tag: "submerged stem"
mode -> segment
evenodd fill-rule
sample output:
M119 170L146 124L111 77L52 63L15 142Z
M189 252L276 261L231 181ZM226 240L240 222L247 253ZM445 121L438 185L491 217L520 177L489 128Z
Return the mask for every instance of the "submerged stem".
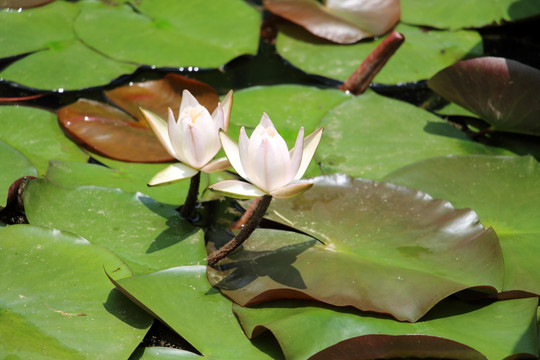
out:
M234 238L219 249L210 254L207 258L207 262L208 266L213 267L218 262L238 247L250 236L260 223L268 208L272 199L272 195L263 195L260 199L252 215L239 233Z
M192 215L197 201L199 190L201 172L200 171L190 179L190 186L186 198L185 202L180 211L181 216L185 219L189 219Z

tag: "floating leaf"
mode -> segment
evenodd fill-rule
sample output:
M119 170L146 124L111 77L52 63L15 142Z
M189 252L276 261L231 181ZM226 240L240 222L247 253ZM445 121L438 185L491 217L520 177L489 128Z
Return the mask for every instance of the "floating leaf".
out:
M504 150L487 146L468 140L464 134L436 116L409 104L377 95L372 92L367 92L362 95L342 103L329 111L319 124L326 128L315 157L321 164L323 173L339 172L366 178L379 179L388 173L412 162L439 155L456 154L512 154Z
M341 44L351 44L363 39L386 33L400 20L400 9L399 0L392 0L371 2L353 1L344 2L336 1L324 1L324 5L314 0L264 0L263 4L268 10L301 26L316 36Z
M28 107L10 106L1 106L0 109L0 140L13 147L26 157L38 171L39 174L45 174L50 160L56 160L86 162L89 156L83 152L71 141L67 138L58 125L55 114L46 111Z
M465 57L481 56L482 52L482 39L478 33L471 31L446 32L421 29L403 24L399 24L394 30L405 35L405 41L375 78L374 82L390 84L396 84L402 82L413 82L429 78L442 69ZM280 54L295 66L307 72L343 81L347 79L368 55L381 43L383 39L362 42L346 46L334 44L315 37L296 25L282 25L276 41L276 46Z
M478 2L467 1L441 0L437 1L425 0L401 0L402 12L401 22L419 25L426 25L432 27L453 29L492 26L494 24L502 24L508 21L514 21L531 17L540 14L540 3L535 0L486 0Z
M209 281L241 306L285 297L316 299L330 304L342 306L351 305L363 310L389 313L400 320L416 321L438 302L450 295L464 289L480 287L489 292L502 288L504 266L500 248L495 231L482 227L474 211L454 209L447 201L433 199L424 193L392 184L352 178L344 175L314 177L315 185L305 193L290 199L279 199L272 203L267 214L269 218L319 239L323 244L307 236L292 232L259 229L218 269L208 268ZM228 236L217 234L208 239L219 244Z
M533 157L453 156L449 157L430 159L407 166L388 175L385 180L424 191L433 196L447 199L459 207L471 207L478 213L484 224L491 226L495 229L499 237L504 257L505 270L504 291L523 291L540 295L540 272L537 256L540 251L540 207L538 201L540 197L540 165Z
M509 59L490 57L484 57L460 62L442 70L430 79L428 83L429 87L442 96L474 113L487 122L491 124L493 130L521 133L540 136L540 102L537 95L540 91L540 70Z
M45 176L48 181L63 187L74 187L94 185L100 187L119 188L126 192L139 192L149 196L159 202L176 206L179 206L186 197L189 186L189 181L179 182L166 186L147 187L147 183L151 178L155 174L170 164L144 164L128 163L118 169L92 164L69 162L62 162L52 161ZM202 173L201 186L206 187L208 183L207 176ZM119 164L121 162L111 162L109 165Z
M20 178L26 176L38 176L37 171L30 161L19 152L10 146L1 141L0 142L0 159L2 159L0 166L0 210L7 205L8 190L13 183Z
M65 188L40 180L32 180L25 190L24 202L27 218L31 224L48 226L78 234L93 243L107 248L116 254L130 266L137 275L180 265L189 265L201 263L205 256L202 231L181 219L173 207L158 203L139 193L126 193L116 189L87 186L75 188Z
M56 0L0 0L0 8L15 8L13 9L27 8L44 5L45 4Z
M115 281L117 288L166 324L183 337L198 350L205 355L213 359L277 359L281 358L279 350L267 339L252 343L246 338L231 309L231 303L216 290L211 287L205 279L205 266L181 266L146 275L127 278ZM159 294L168 294L160 297Z
M110 252L75 235L54 229L28 225L15 225L0 229L0 281L2 288L0 319L0 353L6 359L82 359L127 358L141 341L151 324L152 318L114 289L107 278L104 270L119 277L129 276L131 272L122 261Z
M107 97L130 114L131 116L109 105L86 99L80 99L74 103L59 109L58 114L59 121L66 131L71 136L78 142L96 152L118 160L137 162L162 162L175 160L166 150L154 134L141 113L139 107L145 108L161 115L163 119L168 119L168 107L177 112L180 106L182 90L187 89L195 95L212 112L218 104L218 96L214 89L204 83L174 74L169 74L162 79L138 83L132 83L106 92Z
M113 7L85 7L74 23L74 30L84 43L100 52L120 61L164 67L192 66L217 68L241 54L255 54L257 50L261 14L247 3L233 0L224 0L209 6L205 0L195 0L180 2L173 0L153 1L141 0L133 3L136 11L129 5Z
M290 301L281 301L251 308L245 308L235 305L234 310L238 316L244 330L250 338L256 336L265 329L269 329L279 342L285 355L288 360L339 360L346 359L367 360L371 359L414 358L483 359L493 360L508 359L518 357L534 358L538 355L535 325L535 316L538 300L533 298L497 302L483 307L454 300L446 300L438 305L421 320L413 324L400 322L385 317L352 310Z
M1 78L39 89L76 89L106 84L122 75L132 73L141 64L174 67L186 66L216 68L243 54L256 54L260 27L260 13L244 1L224 0L209 7L204 0L192 0L188 2L166 1L137 1L130 5L115 5L113 1L102 2L90 1L67 2L57 1L42 7L24 10L20 12L0 11L0 58L33 53L15 61L0 72Z

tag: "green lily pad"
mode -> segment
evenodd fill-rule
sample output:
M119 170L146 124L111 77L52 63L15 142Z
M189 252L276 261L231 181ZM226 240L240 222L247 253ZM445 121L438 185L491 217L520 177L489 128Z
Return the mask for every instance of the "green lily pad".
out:
M248 133L258 125L264 112L268 114L280 134L292 149L301 126L305 127L305 135L309 134L318 128L321 118L331 109L352 97L336 89L325 89L296 85L280 85L277 86L254 87L238 91L234 95L234 103L231 118L231 123L228 132L234 139L238 139L240 127L245 126ZM321 175L318 165L313 161L307 171L306 176Z
M444 32L433 30L425 30L399 23L395 30L405 35L405 41L380 72L373 81L379 83L394 84L402 82L412 82L429 78L442 69L451 65L462 58L479 56L483 53L481 37L475 32L471 31ZM295 66L306 72L344 81L348 78L361 63L380 43L382 39L360 42L356 44L345 46L333 43L317 38L296 25L282 25L276 41L276 45L279 53Z
M383 316L378 316L353 310L289 301L281 301L245 309L235 304L234 309L244 329L250 338L267 329L277 338L287 359L291 360L354 359L358 360L400 358L433 358L498 360L518 357L535 358L538 354L535 326L537 299L530 298L496 302L486 306L471 305L457 300L446 300L431 311L422 320L412 324L399 322Z
M533 157L453 156L427 160L407 166L388 175L385 180L424 191L433 196L447 199L459 207L471 207L478 213L484 224L494 227L499 237L504 257L505 270L504 291L523 291L540 295L540 271L537 255L540 251L540 206L538 200L540 196L540 165Z
M39 89L70 90L102 85L125 74L130 74L136 70L136 66L129 64L123 64L112 60L94 51L83 44L74 40L56 44L52 48L32 54L13 63L0 72L0 76L4 79L30 87ZM51 12L50 16L55 16Z
M276 200L271 204L267 215L270 219L291 227L319 240L293 232L259 229L217 269L208 268L208 277L211 283L241 306L286 297L314 299L337 306L353 306L361 310L392 314L398 320L416 321L437 303L446 297L464 289L477 288L490 293L501 289L504 272L503 260L497 237L493 229L484 229L474 211L454 209L447 201L433 199L424 193L392 184L352 178L345 175L336 175L313 178L315 183L309 191L293 198ZM216 247L220 247L225 235L209 236L209 241L219 242Z
M0 11L0 31L3 35L0 39L0 57L8 57L52 48L56 45L68 41L73 40L74 36L71 29L71 23L78 11L78 6L74 3L63 1L57 1L44 7L39 7L34 9L21 11ZM54 14L54 21L51 21L51 14Z
M161 271L146 275L126 278L115 281L116 287L183 337L199 351L207 357L219 359L281 359L280 352L275 343L265 339L252 343L246 338L231 309L231 303L207 283L205 276L206 266L182 266ZM165 293L167 296L158 296Z
M159 203L140 193L127 193L117 189L84 186L76 188L64 188L42 180L33 180L28 184L24 196L26 214L30 224L52 227L77 234L98 245L108 248L128 264L137 275L180 265L189 265L201 263L205 257L204 243L202 231L181 219L173 207Z
M164 67L169 66L219 67L233 58L243 54L253 54L257 52L260 22L260 13L246 3L233 0L223 0L210 6L203 0L182 1L164 0L159 2L142 0L133 3L137 11L130 6L91 8L85 8L75 22L74 29L83 42L94 49L117 60Z
M257 52L261 14L247 3L233 0L222 1L209 7L204 0L181 1L135 1L133 6L112 2L80 1L75 3L59 1L40 7L16 12L0 11L0 31L3 35L0 41L0 57L5 57L33 53L12 63L0 72L1 78L28 86L43 89L76 89L106 84L124 74L132 73L139 65L211 67L216 68L243 54L253 54Z
M70 140L64 135L57 122L56 115L46 111L34 108L14 106L2 106L0 109L0 140L11 146L17 150L28 159L37 170L40 175L46 172L50 160L74 161L87 162L88 156L83 152Z
M119 188L126 192L139 192L149 196L155 200L162 203L178 206L184 201L190 184L190 180L179 182L165 186L148 187L147 184L151 177L170 164L145 164L148 169L143 169L144 165L133 166L142 170L149 175L141 176L134 172L123 169L115 169L93 164L70 162L62 162L52 161L45 176L48 181L64 187L74 187L94 185L100 187ZM201 190L208 185L208 176L202 173Z
M429 87L442 96L474 113L491 125L493 130L527 134L540 136L540 124L538 120L540 116L540 103L536 94L540 91L540 70L509 59L490 57L480 58L462 61L442 70L428 81Z
M329 111L319 124L326 128L315 157L321 164L323 173L338 172L365 178L379 179L388 173L410 163L435 156L441 156L451 154L472 154L507 155L512 154L505 150L487 146L471 141L461 132L432 114L409 104L377 95L368 91L362 95L342 103Z
M401 0L402 13L401 21L407 23L419 25L426 25L431 27L452 29L484 27L527 18L540 14L540 3L534 0L487 0L475 2L469 1L441 0L437 1L425 0Z
M119 277L130 276L130 270L120 259L106 249L91 244L81 237L54 229L28 225L15 225L0 229L0 281L2 285L2 296L0 302L0 355L6 359L75 359L102 358L104 353L109 358L119 359L127 358L141 341L152 322L152 318L117 291L109 282L104 270Z
M18 179L25 176L38 176L37 171L35 168L27 158L15 149L1 141L0 142L0 159L2 159L0 166L0 211L7 203L8 191L11 185Z

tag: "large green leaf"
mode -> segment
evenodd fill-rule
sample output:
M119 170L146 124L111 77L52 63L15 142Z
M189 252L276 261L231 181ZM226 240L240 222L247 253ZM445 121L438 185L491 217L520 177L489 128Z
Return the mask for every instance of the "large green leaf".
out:
M283 137L291 149L302 125L305 129L306 135L318 128L320 120L331 108L352 97L336 89L329 89L323 90L318 88L295 85L280 85L278 86L254 87L235 92L233 108L230 127L228 132L233 138L238 139L240 127L244 125L249 132L258 125L264 112L271 118L278 131ZM320 170L314 161L307 171L308 176L320 175Z
M132 73L140 64L176 67L182 66L205 67L219 67L239 55L256 53L259 39L260 13L244 1L224 0L209 7L204 0L169 1L133 1L134 5L116 5L112 2L81 1L77 2L57 1L42 7L15 12L0 11L0 57L19 55L35 52L11 64L0 72L2 78L32 87L44 89L71 89L102 85L126 73Z
M189 359L208 360L213 359L207 357L201 356L188 351L167 347L147 347L145 348L140 348L135 351L129 359L130 360L175 360L182 359L180 360Z
M426 160L400 169L387 176L385 180L422 190L435 197L445 198L458 207L471 207L478 213L484 224L491 226L495 229L499 237L504 257L505 270L504 291L520 290L540 295L540 269L537 256L540 251L540 202L540 165L533 157L454 156Z
M404 43L374 79L374 82L392 84L403 82L411 82L429 78L442 69L465 57L474 57L482 54L482 45L480 36L474 31L443 32L434 30L424 30L403 24L399 24L395 30L403 34L406 39ZM294 65L307 72L345 81L360 64L380 43L382 39L361 42L347 46L335 44L315 37L299 27L294 25L281 26L276 42L277 48L280 54Z
M281 354L273 342L268 339L252 343L246 338L231 309L231 303L216 290L210 286L205 279L205 266L183 266L165 270L150 274L122 279L115 282L118 288L125 294L165 323L184 338L203 354L218 359L279 359Z
M420 321L412 324L400 322L385 317L357 311L289 301L282 301L252 308L245 308L235 305L234 309L249 337L255 336L266 328L277 337L287 360L340 360L349 359L362 360L387 358L433 358L501 360L519 357L533 358L538 356L536 333L536 311L538 300L534 298L516 300L500 301L483 307L453 300L447 300L437 306Z
M84 237L93 243L110 249L129 265L136 274L146 273L179 265L189 265L201 263L205 256L202 231L181 219L173 207L159 203L140 193L127 193L117 189L84 186L76 188L64 188L42 180L32 180L26 188L24 199L26 214L31 224L47 226L69 231Z
M1 161L0 166L0 210L6 206L9 187L18 179L25 176L38 176L36 169L25 156L10 146L1 141L0 142L0 157Z
M509 21L513 21L534 16L540 14L540 2L533 0L485 0L479 1L457 0L440 0L436 1L428 0L401 0L402 12L401 21L412 24L423 25L440 28L448 28L453 29L477 27L490 26L496 23L500 24Z
M104 53L117 60L157 66L182 66L219 67L235 57L246 53L255 54L257 50L260 21L260 13L243 1L229 0L222 0L210 6L203 0L177 1L173 0L149 1L142 0L133 2L137 12L130 6L91 8L85 8L75 22L75 31L82 41L98 51Z
M400 320L416 321L438 302L453 293L473 287L482 287L484 292L502 288L504 266L500 247L495 232L482 226L473 210L456 210L446 201L433 199L424 193L392 184L352 178L345 175L314 177L315 184L308 192L290 199L281 199L273 201L268 212L269 218L319 239L323 244L310 237L293 232L259 229L245 242L243 247L230 255L228 261L216 269L208 268L208 280L230 298L242 305L288 297L316 299L330 304L342 306L352 305L362 310L388 313ZM226 235L207 235L219 248Z
M71 29L71 22L78 12L77 5L69 2L61 1L57 1L45 7L39 7L34 9L21 11L0 11L0 33L2 33L2 37L0 37L0 57L7 57L37 51L48 49L64 42L73 40L74 36ZM54 21L51 21L51 14L54 14Z
M458 154L510 154L504 150L490 147L467 140L464 134L432 114L409 104L377 95L372 92L367 92L362 95L342 103L329 111L320 123L326 129L315 157L321 162L323 173L339 172L366 178L379 179L388 173L412 162L439 155Z
M74 40L61 43L56 43L49 49L32 54L15 62L0 72L0 76L4 79L30 87L40 89L71 90L81 88L103 85L120 76L134 72L137 66L129 64L122 64L94 51L83 44ZM33 35L39 38L39 33ZM50 16L55 16L51 12Z
M50 160L76 161L86 161L89 157L83 152L70 140L66 137L58 125L55 114L42 110L28 107L10 106L0 106L0 140L6 143L14 148L24 155L32 164L37 169L39 174L45 174Z
M147 184L151 177L170 164L139 164L131 166L140 169L148 174L140 176L138 173L121 168L115 169L93 164L70 162L64 162L52 161L46 174L46 179L53 183L66 187L73 187L94 185L100 187L119 188L126 192L139 192L149 196L159 202L178 206L184 201L190 183L189 179L186 181L179 182L165 186L160 186L148 187ZM205 187L208 182L206 174L202 174L201 184L201 188ZM128 163L128 168L132 165Z
M84 239L72 234L53 229L28 225L13 225L0 230L0 281L2 288L0 299L0 357L4 359L70 359L125 359L131 354L150 326L153 319L118 292L109 282L104 270L119 277L130 276L130 270L120 259L102 247L92 245Z

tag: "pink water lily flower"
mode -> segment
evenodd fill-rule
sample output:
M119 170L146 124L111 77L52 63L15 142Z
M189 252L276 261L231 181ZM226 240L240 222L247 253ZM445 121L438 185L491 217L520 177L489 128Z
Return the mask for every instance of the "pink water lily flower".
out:
M231 164L241 177L249 181L251 183L235 180L225 180L209 187L227 196L239 198L253 198L268 194L278 198L287 198L301 193L310 188L313 184L307 181L297 182L304 174L313 156L322 136L322 127L305 138L303 126L299 131L294 148L290 152L284 140L277 131L266 112L253 132L252 137L248 138L244 127L241 128L238 146L224 131L219 134L223 148Z
M228 130L230 114L232 105L232 90L227 94L222 103L220 103L211 115L205 107L199 104L198 100L187 90L183 90L178 119L174 116L173 112L169 107L169 115L168 122L148 110L141 109L152 129L169 154L181 162L167 167L152 178L148 185L158 185L170 183L192 177L200 171L210 173L224 170L230 167L229 160L223 158L212 161L221 148L219 137L219 132Z

